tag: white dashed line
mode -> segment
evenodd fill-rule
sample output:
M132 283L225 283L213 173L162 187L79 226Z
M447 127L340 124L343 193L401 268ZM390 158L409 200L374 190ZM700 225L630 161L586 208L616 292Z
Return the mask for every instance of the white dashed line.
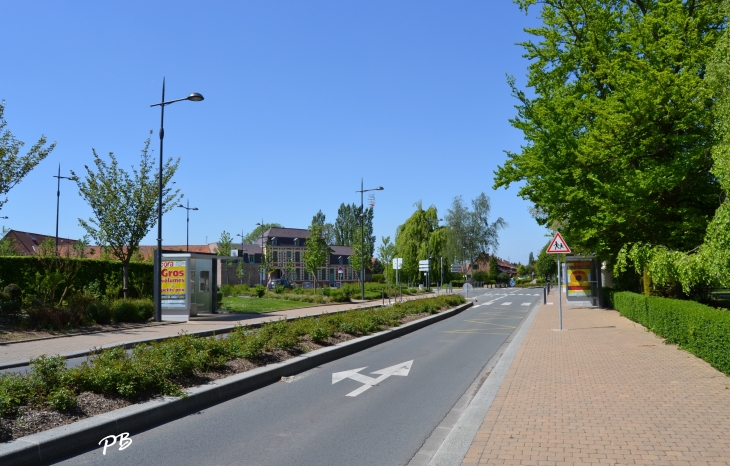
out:
M532 304L528 302L526 303L522 303L522 306L529 306Z
M510 305L513 303L511 302L505 302L503 303L500 304L507 306L505 305Z

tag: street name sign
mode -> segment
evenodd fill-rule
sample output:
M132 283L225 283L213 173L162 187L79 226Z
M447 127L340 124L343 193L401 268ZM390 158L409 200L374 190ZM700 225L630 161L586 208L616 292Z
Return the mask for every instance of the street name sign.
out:
M413 360L409 361L385 368L371 373L379 376L377 378L358 373L367 368L367 366L346 371L338 372L332 374L332 385L348 378L364 384L361 387L347 394L348 397L355 397L388 378L395 375L404 377L408 375L413 362Z
M559 232L556 233L554 237L546 251L548 253L554 254L571 253L572 251L565 242Z

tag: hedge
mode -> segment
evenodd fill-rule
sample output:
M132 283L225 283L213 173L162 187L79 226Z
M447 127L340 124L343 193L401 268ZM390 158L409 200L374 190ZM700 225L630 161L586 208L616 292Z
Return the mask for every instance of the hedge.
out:
M71 281L71 287L79 291L86 287L92 286L96 287L96 291L102 295L112 294L119 298L122 288L122 263L117 261L57 257L45 258L34 256L22 256L20 257L0 257L0 283L3 287L12 283L19 285L24 292L32 288L37 272L42 276L50 270L64 268L75 269ZM140 263L134 262L129 264L129 273L130 291L133 297L147 297L152 295L153 264L148 263Z
M713 308L696 302L642 295L630 292L609 292L607 296L614 308L624 316L641 324L670 343L674 344L703 359L725 374L730 376L730 312Z

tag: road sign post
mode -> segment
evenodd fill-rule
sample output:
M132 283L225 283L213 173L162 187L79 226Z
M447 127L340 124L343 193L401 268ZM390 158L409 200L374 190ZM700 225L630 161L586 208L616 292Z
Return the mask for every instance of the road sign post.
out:
M562 282L561 278L562 273L560 255L566 253L571 253L571 250L565 242L559 232L557 232L546 251L547 253L558 254L558 292L559 314L559 330L562 331Z

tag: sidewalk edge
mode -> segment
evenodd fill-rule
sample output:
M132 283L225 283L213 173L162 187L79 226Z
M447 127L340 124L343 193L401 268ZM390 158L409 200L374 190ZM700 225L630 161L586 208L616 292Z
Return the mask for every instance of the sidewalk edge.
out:
M3 465L20 465L41 464L60 459L98 445L99 440L106 435L116 435L126 432L137 432L164 423L276 382L283 377L291 376L324 364L402 336L455 315L472 306L473 301L437 314L371 335L355 339L307 353L291 359L214 381L208 384L187 389L185 398L163 397L130 406L11 441L0 445L0 459Z
M514 338L504 352L486 380L444 441L429 462L429 466L452 466L461 465L465 456L469 449L490 408L533 321L543 304L538 304L533 306Z

